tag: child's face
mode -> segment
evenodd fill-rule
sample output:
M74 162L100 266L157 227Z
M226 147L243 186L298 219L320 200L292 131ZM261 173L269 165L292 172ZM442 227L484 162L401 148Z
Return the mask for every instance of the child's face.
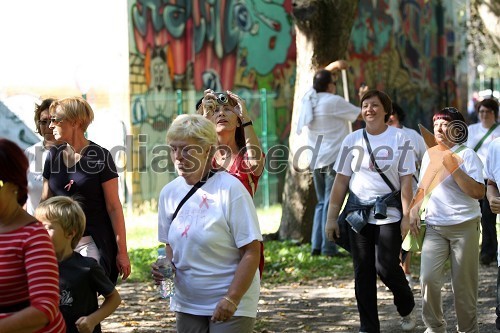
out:
M60 224L42 220L41 221L48 233L53 243L56 254L63 253L68 246L71 247L71 242L72 236L65 233L63 229Z

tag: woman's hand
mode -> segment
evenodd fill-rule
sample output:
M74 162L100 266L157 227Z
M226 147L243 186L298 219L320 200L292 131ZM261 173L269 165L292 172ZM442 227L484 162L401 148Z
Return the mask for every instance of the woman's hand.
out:
M418 213L418 209L416 209L414 208L410 210L409 223L410 233L411 231L412 235L416 236L419 234L420 226L420 217Z
M337 218L328 218L325 227L325 231L327 238L331 241L335 241L336 238L340 238L340 230L338 225Z
M206 117L211 117L214 113L217 107L215 92L212 89L208 89L204 91L204 96L202 100L202 106L203 116Z
M128 253L121 253L119 252L116 258L116 262L119 274L122 278L122 280L126 280L130 274L131 272L131 267L130 260L128 256Z
M448 150L444 152L443 157L443 165L450 174L451 174L457 169L458 169L460 163L459 158L458 156L449 150Z
M233 316L237 309L237 303L233 300L226 296L219 301L217 305L211 318L212 323L213 322L224 322L228 320Z
M404 239L408 233L408 232L410 229L410 217L408 216L403 216L402 218L400 227L401 231L402 239Z
M242 124L243 124L251 120L248 114L248 113L245 102L241 97L234 93L228 90L226 94L238 104L233 108L233 112L238 116Z

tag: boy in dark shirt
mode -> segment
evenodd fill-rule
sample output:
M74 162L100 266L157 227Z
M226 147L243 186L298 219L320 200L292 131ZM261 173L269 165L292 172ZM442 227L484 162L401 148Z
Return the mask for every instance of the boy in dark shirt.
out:
M67 333L90 332L97 333L101 332L100 322L113 313L121 302L121 298L114 285L106 275L103 269L95 259L81 256L83 255L73 251L82 236L85 228L85 216L79 204L69 197L56 196L42 202L36 210L35 216L46 228L54 246L59 265L60 308L67 326ZM99 308L97 294L104 295L105 300Z

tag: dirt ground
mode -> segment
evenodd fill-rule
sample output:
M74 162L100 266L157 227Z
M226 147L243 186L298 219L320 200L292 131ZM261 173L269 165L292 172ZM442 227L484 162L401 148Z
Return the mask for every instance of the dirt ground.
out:
M358 314L354 294L354 285L352 280L319 279L305 284L290 284L271 288L265 285L262 287L255 333L302 332L359 332ZM168 301L160 300L152 283L123 283L117 287L124 301L113 315L103 322L103 332L129 333L142 332L146 333L161 332L175 332L175 319L168 307ZM498 332L495 328L495 300L497 269L494 264L487 267L481 265L480 272L478 311L479 330L484 333L491 332ZM378 289L379 311L382 332L400 332L400 319L392 302L392 295L381 282ZM453 296L448 275L443 288L443 306L448 326L448 332L455 332L456 321L453 306ZM416 281L414 291L417 307L417 326L414 332L424 332L425 328L421 319L421 305L420 288Z

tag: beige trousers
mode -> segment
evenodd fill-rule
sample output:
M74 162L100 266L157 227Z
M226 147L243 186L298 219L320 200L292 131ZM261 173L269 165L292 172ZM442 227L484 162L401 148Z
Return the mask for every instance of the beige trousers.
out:
M443 315L441 292L444 280L445 264L449 258L451 269L451 280L454 297L454 304L458 323L457 328L458 332L478 332L477 313L479 258L479 247L480 217L453 226L437 226L427 225L421 257L422 319L427 328L426 333L446 333L446 322Z

